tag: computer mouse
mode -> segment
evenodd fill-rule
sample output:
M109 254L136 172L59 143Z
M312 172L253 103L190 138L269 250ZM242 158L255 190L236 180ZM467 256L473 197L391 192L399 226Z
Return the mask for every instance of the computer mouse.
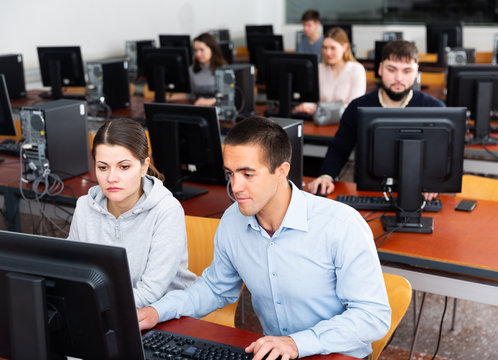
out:
M317 191L315 195L323 197L327 197L327 194L322 193L322 187L320 184L317 189Z

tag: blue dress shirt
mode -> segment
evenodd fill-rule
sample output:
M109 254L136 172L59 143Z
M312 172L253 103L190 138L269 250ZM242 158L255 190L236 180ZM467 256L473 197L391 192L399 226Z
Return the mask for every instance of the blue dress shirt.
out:
M322 44L324 37L322 34L319 39L313 44L310 43L308 37L304 36L301 42L300 41L297 47L296 52L301 53L313 53L318 55L318 60L320 63L321 59L321 52Z
M193 284L185 290L168 292L163 298L152 305L159 313L160 322L183 316L202 317L214 310L237 300L243 281L251 293L253 307L261 323L265 334L277 336L289 335L294 339L301 357L317 354L341 353L361 358L371 353L371 342L383 337L389 329L391 313L378 257L370 228L357 211L341 203L304 192L292 185L291 201L281 225L271 238L259 224L255 216L245 216L241 214L236 203L229 207L223 216L215 236L215 245L213 262Z

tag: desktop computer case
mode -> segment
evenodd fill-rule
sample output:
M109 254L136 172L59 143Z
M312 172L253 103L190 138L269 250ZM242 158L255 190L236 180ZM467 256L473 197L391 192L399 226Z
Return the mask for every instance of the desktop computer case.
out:
M99 100L102 96L104 99L104 103L108 105L112 110L130 106L130 94L128 68L128 61L124 59L116 59L112 60L93 61L87 63L88 84L90 100Z
M290 139L292 147L292 154L290 171L288 177L300 190L302 188L303 180L303 121L301 120L275 117L271 119L279 124L287 133Z
M254 93L255 85L255 73L254 66L250 64L230 64L216 69L221 71L224 69L233 71L235 75L235 106L238 111L239 117L246 117L254 115L255 105L255 97Z
M23 62L23 58L21 54L12 54L8 55L0 55L0 73L4 73L8 91L11 98L15 98L22 97L26 96L25 80L24 73Z
M28 107L21 108L21 117L22 133L24 141L24 166L26 178L31 181L42 174L48 165L51 173L57 174L62 180L89 172L90 168L90 158L88 136L87 113L86 103L80 101L63 99L53 101Z

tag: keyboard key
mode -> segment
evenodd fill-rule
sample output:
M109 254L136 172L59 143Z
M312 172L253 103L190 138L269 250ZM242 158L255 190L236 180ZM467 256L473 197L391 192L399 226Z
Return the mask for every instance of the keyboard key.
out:
M396 211L396 207L392 202L388 201L382 196L366 196L344 195L338 195L336 200L340 202L344 203L358 210L381 211ZM442 204L440 199L437 198L427 202L426 203L423 211L428 212L439 212L442 208ZM397 198L393 198L394 203Z

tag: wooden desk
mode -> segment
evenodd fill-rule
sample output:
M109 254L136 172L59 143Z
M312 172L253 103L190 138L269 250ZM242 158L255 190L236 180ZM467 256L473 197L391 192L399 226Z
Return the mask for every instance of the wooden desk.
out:
M13 231L20 231L19 202L21 195L19 189L20 166L18 157L14 156L4 155L5 161L0 164L0 192L3 193L6 206L6 214L8 230ZM226 208L232 203L226 192L226 187L222 185L198 184L185 182L186 185L190 185L207 189L207 193L185 201L180 201L184 209L186 215L202 216L207 217L220 217ZM93 165L90 172L77 177L71 178L64 181L64 189L61 194L51 198L58 203L75 206L77 199L81 196L87 194L89 188L97 184ZM32 183L23 185L23 190L31 198L33 193L31 190Z
M498 236L496 232L496 224L498 213L498 202L479 200L475 209L471 212L454 211L454 207L460 199L451 195L440 195L444 208L438 213L423 213L434 218L434 232L429 234L392 233L378 248L378 253L385 272L403 275L410 281L414 289L437 294L495 305L498 305ZM357 192L355 183L346 183L336 182L336 191L328 197L335 199L338 194L373 195L368 192ZM384 233L380 218L369 223L375 238Z
M261 335L243 330L220 325L197 319L187 317L183 317L158 324L155 329L163 330L216 342L221 342L230 345L244 348L263 335ZM333 354L329 355L320 355L307 357L304 359L315 360L351 360L356 358L340 354Z

